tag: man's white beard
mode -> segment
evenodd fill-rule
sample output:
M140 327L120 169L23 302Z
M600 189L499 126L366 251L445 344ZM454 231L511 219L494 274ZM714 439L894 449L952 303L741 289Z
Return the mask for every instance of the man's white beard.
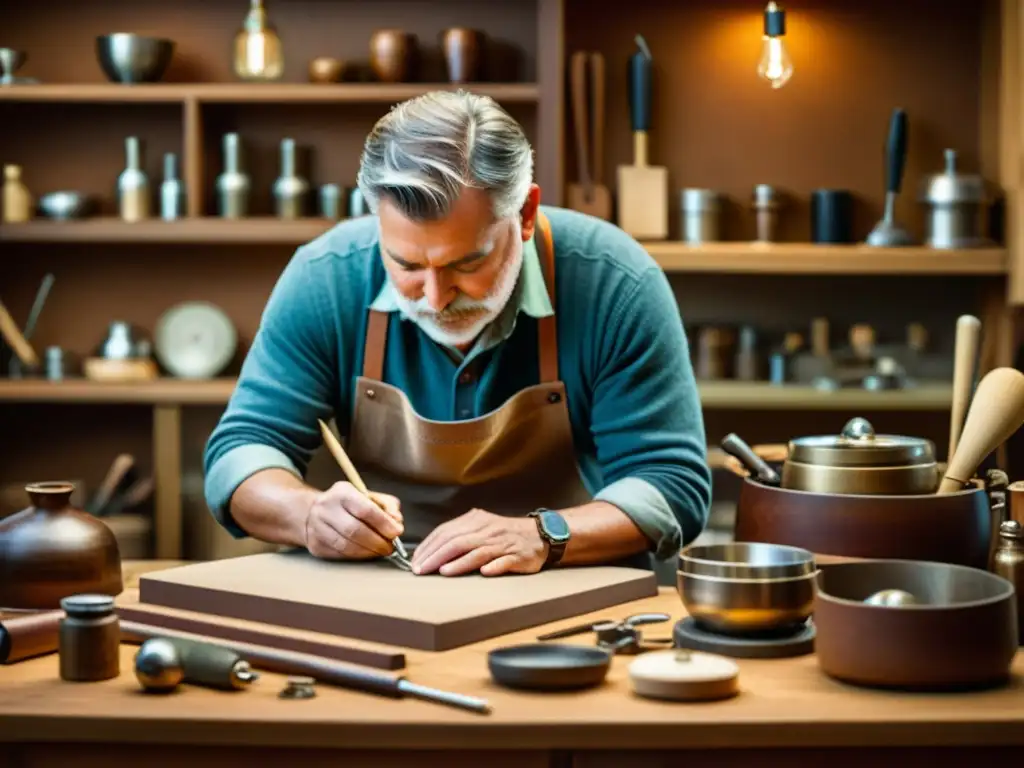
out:
M512 295L521 270L523 259L523 248L520 244L499 275L490 293L482 300L475 300L462 293L440 313L432 308L425 296L415 300L409 300L396 290L397 304L402 315L416 323L431 339L440 344L453 347L469 344L502 312ZM466 324L458 323L463 318Z

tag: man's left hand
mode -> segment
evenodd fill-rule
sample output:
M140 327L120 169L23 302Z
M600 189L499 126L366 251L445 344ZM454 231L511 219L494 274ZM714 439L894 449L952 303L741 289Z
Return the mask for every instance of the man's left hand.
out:
M518 518L501 516L479 509L474 509L469 512L437 527L415 548L412 558L413 571L418 574L440 573L445 576L456 576L479 570L482 575L493 576L509 573L534 573L540 571L547 557L548 543L540 536L535 519L528 517Z

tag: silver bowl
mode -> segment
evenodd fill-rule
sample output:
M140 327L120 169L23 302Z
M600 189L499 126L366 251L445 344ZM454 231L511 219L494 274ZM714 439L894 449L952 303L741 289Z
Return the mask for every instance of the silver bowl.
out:
M684 573L716 577L747 579L772 579L805 576L817 570L813 553L802 548L766 543L735 542L723 544L690 547L682 551L678 558L678 570Z
M791 632L805 624L813 610L816 573L778 579L744 579L687 574L680 571L677 575L677 586L682 602L688 613L699 625L712 632L736 636Z
M143 36L131 33L114 33L96 38L96 52L99 63L104 73L110 81L120 83L146 83L159 81L163 76L171 60L175 47L174 41L168 39Z
M40 212L46 217L55 220L67 220L84 218L91 210L93 201L89 196L83 193L72 191L57 191L42 196L39 201Z

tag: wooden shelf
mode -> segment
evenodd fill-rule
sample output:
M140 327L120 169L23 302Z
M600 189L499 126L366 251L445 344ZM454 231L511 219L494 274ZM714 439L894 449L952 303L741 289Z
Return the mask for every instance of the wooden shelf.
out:
M57 84L19 85L0 89L0 101L17 102L68 103L175 103L189 101L210 104L243 103L251 104L314 103L396 103L433 90L454 90L459 88L491 96L502 103L529 103L538 101L540 92L536 83L471 83L460 85L445 83L421 83L399 84L364 83L318 84L300 83L169 83L126 85L109 83L92 84Z
M315 238L337 223L331 220L319 218L283 220L272 217L254 217L236 220L205 217L166 221L156 218L135 222L125 222L118 218L98 218L63 221L37 219L32 221L0 225L0 242L12 242L149 243L239 243L243 244L256 243L299 246Z
M707 409L786 410L799 411L830 410L885 410L918 411L945 410L951 406L951 385L931 383L903 390L872 391L860 389L844 389L833 391L819 390L811 386L795 385L773 385L761 382L720 381L716 382L698 382L703 406Z
M77 403L139 404L149 405L164 404L216 405L226 403L235 387L237 379L229 378L206 380L189 380L170 378L162 378L147 382L115 383L94 381L82 379L68 379L56 382L29 379L15 380L0 380L0 402Z
M679 243L650 242L642 244L666 272L704 272L727 273L864 275L1002 275L1006 273L1007 253L1001 248L943 251L923 248L877 249L860 246L836 246L805 244L712 243L696 246ZM259 243L300 245L320 235L336 223L325 219L280 220L273 217L255 217L239 220L202 217L166 222L159 219L128 223L116 218L98 218L68 221L37 220L0 226L0 242L54 242L241 243Z
M679 242L649 242L642 244L666 272L749 273L760 274L913 275L1004 275L1007 270L1007 251L1001 247L946 251L921 247L875 248L862 245L836 245L805 243L775 243L721 242L692 245Z
M925 411L948 409L951 402L951 386L930 384L907 390L876 392L854 389L831 392L795 385L776 386L762 382L698 382L704 408L767 410L836 410L840 409ZM223 405L227 402L237 382L232 378L196 381L166 378L144 383L112 383L73 379L56 382L36 380L0 380L0 403L25 402Z

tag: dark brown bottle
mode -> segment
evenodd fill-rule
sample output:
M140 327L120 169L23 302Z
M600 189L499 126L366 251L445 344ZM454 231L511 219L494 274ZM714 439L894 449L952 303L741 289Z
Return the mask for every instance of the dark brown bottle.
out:
M117 542L110 528L98 519L72 506L70 500L75 488L73 484L64 482L45 482L25 486L32 506L0 521L0 607L20 609L58 609L64 597L84 593L118 595L123 589L120 555Z

